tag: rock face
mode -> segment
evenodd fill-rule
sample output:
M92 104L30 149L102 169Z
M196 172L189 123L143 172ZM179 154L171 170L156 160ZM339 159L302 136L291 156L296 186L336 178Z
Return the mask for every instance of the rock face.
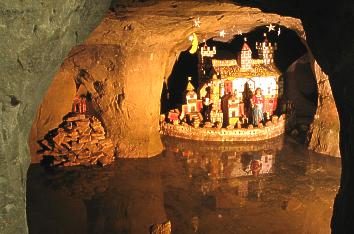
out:
M42 102L38 109L34 120L32 126L29 139L30 152L32 156L32 162L38 162L42 159L41 155L37 154L37 151L41 149L40 144L37 142L44 137L47 132L57 127L62 121L63 116L70 112L72 108L72 104L74 97L76 93L76 88L74 79L69 75L62 75L60 71L54 78L49 88L46 93L45 97ZM67 74L69 70L64 70L65 74ZM62 79L57 79L58 75L60 75ZM62 93L65 92L65 95Z
M64 120L57 129L50 131L40 143L42 147L40 154L43 155L43 162L48 164L50 166L70 166L85 165L83 166L97 165L104 166L113 162L115 155L115 148L111 140L111 139L105 137L105 131L100 121L96 117L83 114L74 113L70 113L64 117Z
M25 208L27 203L25 198L26 174L30 160L27 141L36 110L51 82L52 78L63 60L67 55L71 47L82 41L96 26L109 6L110 0L72 0L56 1L52 0L44 1L11 1L5 0L0 3L0 92L0 233L27 233L26 216Z
M293 101L295 107L297 120L303 122L309 123L311 122L316 111L316 100L314 100L314 96L316 98L317 88L316 80L312 71L309 55L308 53L303 56L291 64L284 75L285 83L285 93L288 98Z
M315 60L312 65L315 75L316 73L316 79L318 90L318 101L317 110L312 123L308 134L309 148L317 152L328 155L340 157L339 144L339 129L340 129L337 109L334 100L328 76L323 72Z
M286 93L289 98L294 101L297 119L298 124L307 124L311 123L308 135L308 148L317 152L327 155L339 157L340 156L339 147L339 121L338 114L328 77L322 70L310 52L304 56L300 58L291 65L285 75L286 83ZM317 107L315 104L315 100L310 100L314 97L313 92L317 92Z

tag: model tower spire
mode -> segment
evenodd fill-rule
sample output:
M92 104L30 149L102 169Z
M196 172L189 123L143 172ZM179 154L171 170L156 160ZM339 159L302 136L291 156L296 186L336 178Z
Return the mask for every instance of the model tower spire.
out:
M263 60L263 63L269 65L267 64L272 64L274 61L274 51L278 48L276 48L277 46L275 42L274 46L268 41L266 32L265 34L264 32L264 38L263 42L260 43L256 42L256 48L258 51L259 59Z
M187 92L192 91L196 90L195 89L192 83L191 82L191 77L188 77L188 83L186 89Z
M247 39L245 36L244 41L241 51L239 59L240 66L242 70L247 70L252 69L252 52L248 44L247 43Z

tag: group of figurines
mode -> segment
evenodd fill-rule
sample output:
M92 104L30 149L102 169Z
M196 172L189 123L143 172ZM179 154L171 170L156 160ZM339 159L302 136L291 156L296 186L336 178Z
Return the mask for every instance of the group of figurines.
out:
M269 119L269 114L264 112L264 103L265 101L261 88L256 88L255 92L250 94L249 92L242 96L242 98L239 98L236 90L232 93L228 93L224 95L221 99L221 108L223 111L223 118L227 125L231 125L236 124L240 125L245 124L252 124L256 126L265 121L265 119ZM214 103L213 102L208 95L202 98L202 107L201 112L204 122L213 122L211 117ZM234 111L228 116L230 121L227 121L227 115L231 107ZM233 122L230 118L236 118ZM185 118L183 121L187 122ZM230 101L232 103L226 103Z
M217 85L218 89L213 88L218 80L215 76L211 82L199 90L200 99L197 98L197 94L191 82L190 77L185 94L185 102L180 109L175 109L168 112L167 121L173 124L185 123L196 127L200 127L235 128L242 128L259 127L265 125L267 121L271 120L273 116L277 116L294 110L294 106L290 101L286 101L281 98L264 96L260 87L255 88L253 93L246 82L244 89L240 94L236 89L231 92L224 89L220 89L220 84Z

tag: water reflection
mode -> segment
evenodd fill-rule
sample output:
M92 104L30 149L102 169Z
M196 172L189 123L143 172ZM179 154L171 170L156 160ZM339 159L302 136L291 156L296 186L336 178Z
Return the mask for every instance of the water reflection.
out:
M280 137L269 141L258 143L212 143L183 140L179 140L172 138L164 138L164 143L166 150L166 154L173 153L185 158L187 165L187 172L191 182L196 188L200 188L200 190L205 197L204 200L210 200L205 204L214 204L216 208L233 208L245 205L245 199L259 199L263 190L264 182L267 176L271 176L275 173L276 159L276 155L283 147L284 138ZM226 194L225 190L232 191Z
M163 137L165 151L159 156L151 159L127 160L118 160L114 165L104 168L71 168L58 171L47 172L37 165L32 165L28 175L27 202L30 233L147 233L152 224L171 220L173 233L328 233L332 202L336 192L339 178L339 160L310 153L302 146L288 138L277 138L260 144L254 143L215 143L197 142Z

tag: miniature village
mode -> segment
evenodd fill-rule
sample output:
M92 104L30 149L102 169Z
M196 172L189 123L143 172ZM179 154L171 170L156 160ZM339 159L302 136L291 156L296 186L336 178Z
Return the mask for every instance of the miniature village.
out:
M206 43L198 49L198 88L194 87L189 76L184 95L184 103L178 107L161 116L161 134L195 140L220 141L259 141L279 136L285 132L285 125L292 117L294 110L292 103L286 100L283 95L283 80L281 74L274 64L274 53L278 46L268 41L266 34L264 34L264 41L255 43L258 54L258 59L252 58L252 51L245 38L240 53L233 59L216 59L217 50L215 46L211 48Z

